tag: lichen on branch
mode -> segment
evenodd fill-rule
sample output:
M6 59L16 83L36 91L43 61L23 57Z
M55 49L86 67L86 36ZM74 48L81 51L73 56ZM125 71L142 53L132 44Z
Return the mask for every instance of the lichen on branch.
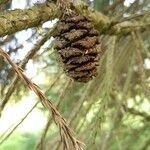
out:
M0 37L7 35L9 35L15 33L15 32L23 30L29 28L37 26L41 24L46 21L54 19L59 16L59 12L60 12L59 8L53 3L44 3L42 4L37 4L34 6L30 8L22 10L20 9L11 10L2 12L0 12Z

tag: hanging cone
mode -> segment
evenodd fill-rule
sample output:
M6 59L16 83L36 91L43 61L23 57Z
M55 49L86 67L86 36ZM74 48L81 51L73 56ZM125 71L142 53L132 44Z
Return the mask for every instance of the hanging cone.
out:
M63 64L63 68L66 74L67 75L72 78L76 81L83 82L87 82L97 75L97 67L99 59L99 54L102 52L101 47L99 41L99 35L98 31L94 29L94 25L85 17L81 15L77 15L76 13L71 13L73 14L65 15L57 24L57 33L54 35L55 39L55 47L57 50L60 60Z

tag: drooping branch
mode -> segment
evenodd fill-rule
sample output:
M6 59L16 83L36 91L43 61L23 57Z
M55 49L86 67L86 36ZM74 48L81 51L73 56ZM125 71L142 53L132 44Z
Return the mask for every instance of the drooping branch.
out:
M68 125L65 120L61 115L57 109L47 97L43 93L40 88L25 75L24 72L18 65L11 61L10 57L4 50L0 48L0 54L12 67L16 73L26 84L39 98L41 102L49 111L52 114L53 118L53 119L58 126L59 126L61 138L63 142L64 146L64 149L69 150L70 148L69 142L71 142L74 148L74 149L79 150L83 150L82 145L82 143L76 139L73 135L73 134L72 130L68 127Z

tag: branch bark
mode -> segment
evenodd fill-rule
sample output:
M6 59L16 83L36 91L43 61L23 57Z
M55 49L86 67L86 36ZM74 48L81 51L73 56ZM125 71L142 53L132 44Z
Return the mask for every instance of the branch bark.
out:
M60 12L59 8L53 3L44 3L42 4L37 4L34 6L30 8L22 10L20 9L11 10L2 12L0 12L0 37L7 35L9 35L15 33L15 32L23 30L29 28L37 26L41 24L46 21L54 19L59 16L59 12Z

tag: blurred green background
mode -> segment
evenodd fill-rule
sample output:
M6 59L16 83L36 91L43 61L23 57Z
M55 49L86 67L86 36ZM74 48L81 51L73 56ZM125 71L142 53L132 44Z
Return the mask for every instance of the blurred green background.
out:
M126 35L101 35L101 41L105 52L101 58L99 64L99 75L93 80L88 83L78 83L73 81L64 74L60 65L57 61L57 54L52 45L53 38L50 38L40 49L39 48L23 67L28 77L38 85L46 95L57 107L75 133L78 138L86 144L85 149L88 150L150 150L150 31L149 25L144 31L138 30L135 33ZM0 58L0 101L7 100L6 105L0 109L1 116L0 121L0 150L32 150L36 149L45 150L61 150L59 130L51 118L47 110L39 103L37 103L38 99L34 93L28 89L26 85L19 79L14 83L16 76L11 67ZM13 61L18 64L26 58L27 53L31 51L33 46L42 38L45 32L56 23L57 20L49 21L40 26L22 31L11 35L0 38L0 46L7 50ZM114 21L120 21L135 14L141 13L145 11L150 12L150 0L83 0L90 6L110 17ZM23 9L34 5L45 1L27 0L9 0L8 2L0 0L0 11L19 8ZM145 24L150 22L150 13L146 13L138 17L128 21L139 21ZM8 96L8 91L13 87L13 92Z

